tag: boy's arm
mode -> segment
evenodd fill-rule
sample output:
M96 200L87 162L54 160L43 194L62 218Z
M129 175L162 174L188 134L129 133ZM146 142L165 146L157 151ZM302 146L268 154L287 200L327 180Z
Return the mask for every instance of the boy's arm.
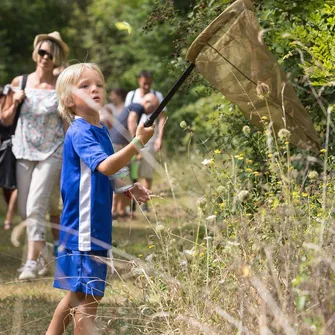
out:
M136 133L136 137L124 148L116 153L111 155L98 164L96 169L100 172L106 175L112 175L118 171L127 164L130 160L149 140L152 136L154 132L154 125L145 129L142 123L141 125L138 126Z

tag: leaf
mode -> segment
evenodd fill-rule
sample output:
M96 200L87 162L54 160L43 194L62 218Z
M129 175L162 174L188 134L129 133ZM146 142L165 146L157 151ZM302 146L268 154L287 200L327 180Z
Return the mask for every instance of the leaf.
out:
M115 23L116 28L119 30L127 30L129 35L130 33L131 35L132 29L131 25L127 22L123 21L124 22L119 22Z

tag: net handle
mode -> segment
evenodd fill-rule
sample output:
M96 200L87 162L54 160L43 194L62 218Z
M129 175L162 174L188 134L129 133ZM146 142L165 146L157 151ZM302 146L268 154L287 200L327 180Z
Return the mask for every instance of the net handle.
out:
M158 116L168 103L185 80L189 75L191 73L195 66L195 64L191 63L174 85L160 104L147 120L145 121L144 126L145 127L150 127L154 122Z

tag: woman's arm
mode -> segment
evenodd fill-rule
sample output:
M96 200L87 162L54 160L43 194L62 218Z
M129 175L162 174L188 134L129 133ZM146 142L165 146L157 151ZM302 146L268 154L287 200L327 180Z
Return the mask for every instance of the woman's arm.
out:
M6 100L3 109L1 110L0 117L1 122L6 126L9 126L13 124L15 116L16 111L19 104L21 103L25 96L25 94L23 90L17 91L19 92L14 92L13 90L9 90L8 94L6 96ZM20 82L20 78L23 76L19 76L15 78L14 78L11 84L12 87L18 87Z

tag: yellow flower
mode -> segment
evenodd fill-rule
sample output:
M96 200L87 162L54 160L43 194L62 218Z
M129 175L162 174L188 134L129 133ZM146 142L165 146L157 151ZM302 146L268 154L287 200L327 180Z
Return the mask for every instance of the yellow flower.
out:
M220 154L221 152L221 151L217 149L213 152L216 154Z
M321 148L320 153L324 153L328 151L326 149L322 149Z
M153 244L151 245L149 245L148 248L150 249L155 247L155 245Z
M271 153L267 155L269 156L268 157L270 158L274 155Z
M143 254L139 254L138 256L139 258L143 257Z
M303 192L302 195L303 197L307 197L308 195L308 193Z
M252 172L252 169L250 168L246 168L246 170L244 171L248 172Z
M252 164L254 162L252 160L248 160L246 161L248 164Z
M259 176L261 174L257 171L255 171L252 173L256 176Z
M262 116L262 118L261 116L262 120L267 120L269 118L266 116Z

